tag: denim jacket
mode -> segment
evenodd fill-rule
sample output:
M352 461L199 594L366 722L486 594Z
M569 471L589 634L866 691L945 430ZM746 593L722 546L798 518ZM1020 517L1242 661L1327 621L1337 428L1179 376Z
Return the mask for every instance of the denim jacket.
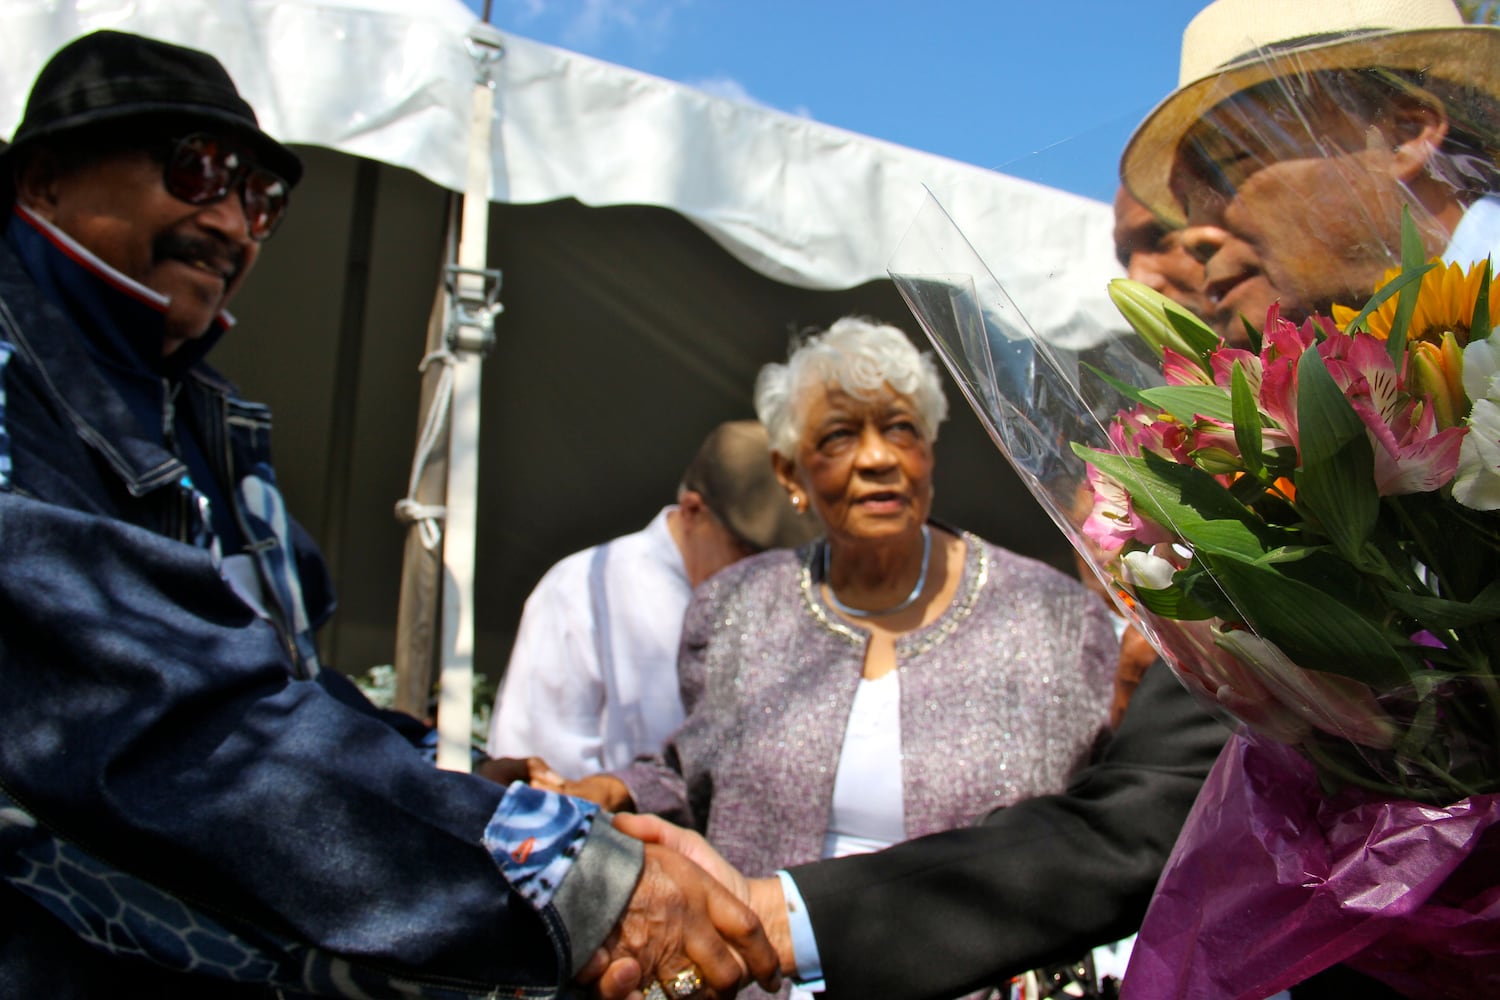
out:
M332 608L331 588L316 548L284 511L270 471L267 410L238 399L229 384L200 363L181 375L175 403L223 481L207 485L144 424L102 372L74 317L43 291L8 243L0 243L0 692L0 996L258 996L276 992L342 996L553 996L615 922L640 872L640 849L577 801L432 769L391 721L334 670L319 671L311 633ZM256 560L259 595L229 581L208 496L231 506L240 547Z

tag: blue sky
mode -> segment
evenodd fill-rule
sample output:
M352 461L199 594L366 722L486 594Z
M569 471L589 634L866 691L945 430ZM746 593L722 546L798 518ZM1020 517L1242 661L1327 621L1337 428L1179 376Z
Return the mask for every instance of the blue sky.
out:
M1181 30L1205 0L904 0L491 0L490 21L499 29L729 96L1104 200L1112 196L1119 153L1132 128L1175 83ZM485 0L464 0L478 14Z

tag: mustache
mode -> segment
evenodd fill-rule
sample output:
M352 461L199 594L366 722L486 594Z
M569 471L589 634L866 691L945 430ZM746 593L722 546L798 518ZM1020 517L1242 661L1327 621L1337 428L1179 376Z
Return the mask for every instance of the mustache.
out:
M210 234L169 231L156 237L152 244L153 259L157 261L172 259L186 262L199 261L228 264L229 269L227 281L231 283L244 272L246 264L246 255L244 250L231 241Z

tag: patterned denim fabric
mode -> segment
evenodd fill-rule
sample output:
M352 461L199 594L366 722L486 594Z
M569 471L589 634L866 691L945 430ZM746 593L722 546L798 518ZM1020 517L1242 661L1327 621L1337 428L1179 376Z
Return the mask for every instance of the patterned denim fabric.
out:
M5 420L6 402L4 375L6 365L13 352L13 347L8 343L0 340L0 489L9 489L11 466L10 442Z
M274 471L267 462L258 462L237 487L247 529L252 539L250 547L256 550L264 581L273 591L282 614L290 620L277 623L292 636L298 651L301 669L305 677L317 676L320 667L312 625L309 621L297 569L290 557L292 550L290 522L282 497L275 485Z
M539 790L517 782L510 787L485 832L484 844L511 884L523 897L539 908L549 904L598 816L598 806L584 800Z
M186 907L182 902L133 877L113 869L75 845L54 837L14 801L0 792L0 856L7 880L45 907L85 941L113 953L149 959L173 969L245 982L262 982L285 978L276 974L280 961L211 919Z
M356 997L429 997L438 1000L465 1000L490 994L408 981L355 965L341 958L251 929L237 931L150 884L115 869L75 845L55 837L10 798L0 792L0 861L5 879L48 910L88 944L117 955L148 960L175 971L245 983L261 983L318 995Z
M222 554L218 538L213 533L209 499L196 488L190 476L185 473L179 481L179 487L183 493L189 506L196 514L196 522L188 527L189 541L197 547L213 550L216 559L221 558Z

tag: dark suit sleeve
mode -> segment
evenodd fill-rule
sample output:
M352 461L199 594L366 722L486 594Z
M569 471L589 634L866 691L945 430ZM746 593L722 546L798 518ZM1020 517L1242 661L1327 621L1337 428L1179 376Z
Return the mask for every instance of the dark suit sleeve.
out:
M826 861L790 870L809 910L828 989L824 1000L952 997L1050 962L1076 958L1090 948L1129 935L1140 925L1158 876L1197 793L1229 732L1199 706L1160 660L1147 671L1119 729L1063 794L1037 797L990 814L979 825L920 838L877 853Z

